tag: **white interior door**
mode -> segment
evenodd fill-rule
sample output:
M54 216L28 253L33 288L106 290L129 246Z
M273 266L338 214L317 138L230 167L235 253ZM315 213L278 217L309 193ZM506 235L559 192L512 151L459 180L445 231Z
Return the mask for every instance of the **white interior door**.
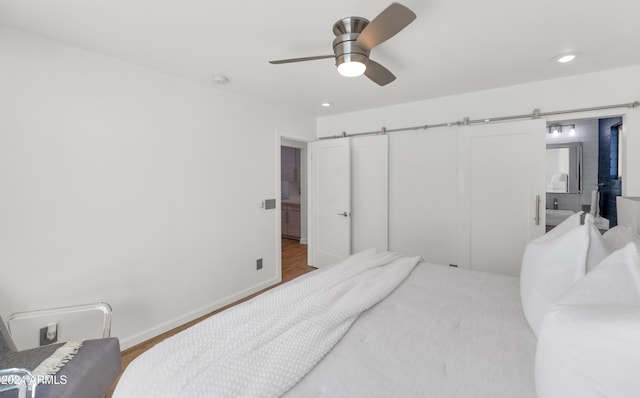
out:
M545 216L545 141L546 121L534 120L465 127L460 130L459 163L460 179L459 183L460 247L460 265L473 269L519 276L522 256L526 244L532 239L544 233Z
M314 172L315 187L311 204L314 217L314 224L312 266L321 267L335 262L351 254L351 168L349 138L342 138L315 142L311 144L312 150L312 161Z

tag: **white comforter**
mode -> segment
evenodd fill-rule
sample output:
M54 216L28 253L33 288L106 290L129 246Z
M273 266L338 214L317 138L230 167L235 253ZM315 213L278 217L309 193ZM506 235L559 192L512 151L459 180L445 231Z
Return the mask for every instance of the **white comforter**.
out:
M115 398L130 397L265 397L280 396L293 386L321 360L343 336L360 313L383 299L403 281L419 261L417 257L410 258L391 253L376 254L371 250L357 254L327 270L315 271L313 276L295 281L217 315L159 344L131 363L122 377L114 394Z
M519 293L519 279L515 277L481 272L422 262L417 265L403 283L381 302L361 314L338 344L297 384L285 394L284 398L387 398L391 397L462 398L535 398L534 367L536 340L524 316Z

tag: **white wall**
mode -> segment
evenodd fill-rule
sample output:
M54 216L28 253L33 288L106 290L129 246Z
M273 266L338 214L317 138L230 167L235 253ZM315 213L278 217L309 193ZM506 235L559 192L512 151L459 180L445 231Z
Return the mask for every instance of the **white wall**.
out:
M276 130L282 129L307 140L313 137L314 118L233 96L220 89L186 80L9 29L0 30L0 257L0 313L5 316L13 311L107 300L114 308L113 335L120 337L123 349L278 281L276 238L277 211L261 209L261 200L276 197ZM255 261L264 258L264 269L256 272Z
M543 112L640 101L640 66L626 68L501 88L403 104L387 107L318 118L317 131L319 137L337 135L344 131L350 133L424 125L460 121L465 117L477 119L533 113L537 107ZM405 132L391 133L389 142L390 194L389 198L390 236L390 249L408 254L421 255L430 261L445 263L455 261L455 247L453 243L457 227L457 181L458 131L465 128L456 126ZM632 155L640 152L640 108L572 114L571 118L625 115L625 145L623 194L629 196L640 195L640 156ZM567 114L546 118L552 120L568 119ZM500 203L496 203L496 213L499 213Z

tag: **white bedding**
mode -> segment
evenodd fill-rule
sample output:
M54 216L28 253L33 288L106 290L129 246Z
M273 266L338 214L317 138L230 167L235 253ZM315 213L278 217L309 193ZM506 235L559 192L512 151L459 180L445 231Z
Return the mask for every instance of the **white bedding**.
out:
M371 250L353 256L336 266L310 277L297 280L208 319L152 348L130 364L117 385L114 397L279 397L299 381L342 337L361 312L373 306L396 288L407 276L419 260L390 253L376 254Z
M361 315L344 337L324 359L285 396L289 398L298 397L399 397L521 398L535 397L534 376L534 361L536 340L525 319L520 302L518 278L514 277L472 271L425 263L419 263L403 283L388 297Z
M444 398L461 397L522 398L535 397L534 374L535 338L525 319L520 302L518 278L419 262L404 281L384 299L360 315L343 337L323 359L322 354L330 349L328 329L318 334L317 350L310 353L310 360L301 364L296 356L282 370L262 358L254 364L242 362L231 369L232 376L245 375L239 382L250 386L241 393L233 388L212 389L211 385L223 375L223 385L228 365L203 361L211 356L208 348L213 343L216 350L230 348L228 336L211 323L204 322L160 344L132 363L117 387L115 397L183 397L216 397L225 392L232 396L263 396L272 394L258 394L253 390L256 378L270 377L278 390L293 380L290 376L283 385L279 373L287 373L297 366L311 366L320 360L299 382L283 395L288 398L299 397L431 397ZM288 334L286 328L268 335L269 339L281 337L281 345L296 345L294 337L307 341L318 324L308 324L305 330L295 326ZM307 287L297 291L298 299L304 299L311 291L309 282L326 273L323 269L309 274L289 284ZM267 302L259 305L260 313L269 313L286 307L270 293L263 295ZM268 340L242 341L237 346L248 344L256 350ZM226 311L211 318L216 319L233 316L234 311ZM249 308L259 298L233 308ZM343 333L345 322L339 322L334 325ZM264 330L252 323L250 329ZM271 292L283 291L284 286ZM264 376L273 370L276 374Z

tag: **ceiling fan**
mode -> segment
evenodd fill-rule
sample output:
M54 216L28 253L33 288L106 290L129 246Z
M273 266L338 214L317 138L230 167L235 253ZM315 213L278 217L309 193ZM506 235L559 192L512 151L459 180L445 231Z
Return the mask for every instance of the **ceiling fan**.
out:
M359 76L363 74L382 87L390 83L397 78L385 67L369 58L370 50L397 34L412 22L416 17L415 13L405 6L398 3L393 3L371 21L361 17L346 17L336 22L333 27L333 32L336 36L333 42L334 54L270 61L271 64L281 64L335 58L337 68L339 73L344 76L351 77Z

